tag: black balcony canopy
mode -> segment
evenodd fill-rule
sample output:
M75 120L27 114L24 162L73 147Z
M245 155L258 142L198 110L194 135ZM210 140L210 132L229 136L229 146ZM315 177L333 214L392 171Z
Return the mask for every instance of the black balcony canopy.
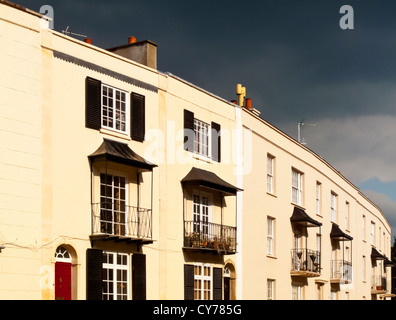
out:
M387 266L392 266L392 267L396 266L396 264L390 260L384 255L383 258L384 256L384 265Z
M330 238L334 239L338 239L340 241L349 241L353 240L353 238L347 234L343 232L337 224L333 223L332 222L332 227L330 235Z
M105 160L128 165L142 169L146 171L152 171L153 167L156 167L156 165L149 162L139 155L134 152L126 143L122 143L104 138L104 141L94 153L88 156L90 160Z
M307 227L319 227L323 224L319 222L310 217L304 210L298 207L294 207L293 213L290 219L291 222L294 223L305 225Z
M227 182L222 179L214 173L209 171L193 167L190 171L181 181L183 185L187 183L196 184L202 186L220 191L227 195L236 195L237 191L242 191L242 189L238 188Z
M384 260L387 258L385 257L381 254L373 247L372 250L371 255L371 259L374 260Z

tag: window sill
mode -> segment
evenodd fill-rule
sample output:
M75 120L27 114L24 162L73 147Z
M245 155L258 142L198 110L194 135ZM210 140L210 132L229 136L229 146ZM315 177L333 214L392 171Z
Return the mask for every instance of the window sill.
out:
M193 158L197 160L203 161L207 163L213 164L215 162L212 159L206 156L201 155L196 153L193 153Z
M268 256L266 257L272 259L277 260L277 257L275 255L271 255L267 254L266 256Z
M266 193L268 193L266 194L275 198L277 198L277 195L273 193L271 193L267 191Z
M307 209L301 205L297 204L298 203L291 202L292 205L297 207L305 211Z
M129 141L131 141L131 138L125 133L126 134L119 132L113 131L109 129L103 128L102 128L98 131L101 133L109 135L123 139Z

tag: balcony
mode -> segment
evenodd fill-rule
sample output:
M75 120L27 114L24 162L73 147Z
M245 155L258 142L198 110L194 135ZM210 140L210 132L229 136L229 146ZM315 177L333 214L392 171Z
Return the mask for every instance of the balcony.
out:
M386 293L387 289L387 283L386 278L387 277L378 275L379 276L372 276L371 289L371 293L374 294L381 294Z
M220 224L206 222L188 221L184 221L184 250L190 250L221 254L223 255L228 254L236 254L236 227L227 226Z
M310 277L315 277L320 276L321 270L321 266L320 251L318 251L307 249L291 249L291 275L297 276Z
M91 205L92 211L92 234L91 238L95 239L112 240L119 242L124 241L128 243L137 242L144 244L152 243L152 210L133 206L128 206L117 201L118 202L109 202L95 203Z
M352 263L348 261L342 260L332 260L331 263L331 283L342 283L347 284L352 282Z

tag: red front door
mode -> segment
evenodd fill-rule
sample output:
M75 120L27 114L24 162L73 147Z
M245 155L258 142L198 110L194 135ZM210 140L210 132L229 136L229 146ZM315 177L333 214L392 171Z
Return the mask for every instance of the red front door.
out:
M55 265L55 300L71 300L71 263L61 262L56 262Z

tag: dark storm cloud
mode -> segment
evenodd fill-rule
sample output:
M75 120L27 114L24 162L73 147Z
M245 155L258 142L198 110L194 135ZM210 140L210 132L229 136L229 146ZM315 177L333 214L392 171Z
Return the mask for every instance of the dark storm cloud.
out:
M396 181L394 162L396 155L395 133L396 108L396 2L392 0L318 0L208 1L143 0L139 1L103 0L60 1L50 0L15 0L15 2L36 11L44 4L53 6L55 13L55 29L60 32L68 26L76 33L84 34L93 39L94 45L107 48L126 43L128 36L135 35L139 40L150 39L158 44L158 70L168 71L228 100L235 99L235 84L242 83L246 88L248 97L252 98L254 107L260 110L262 117L296 139L297 123L303 119L319 124L313 131L305 131L308 146L339 170L356 185L375 178L388 182ZM388 219L395 223L396 199L385 197L381 190L376 191L374 185L372 193L378 201L383 203ZM354 10L354 30L341 30L339 23L342 16L339 12L341 5L350 4Z
M341 30L339 26L340 15L339 10L345 1L323 1L215 1L102 1L86 0L82 1L44 1L55 8L55 28L59 31L69 26L72 31L90 36L96 45L106 48L125 43L128 36L134 35L141 39L149 39L159 44L158 66L161 71L168 71L227 99L235 98L235 83L243 83L257 108L268 114L270 121L283 121L308 114L315 117L360 113L369 114L373 112L372 104L387 92L366 90L370 84L379 82L392 83L396 80L396 39L393 35L396 28L396 5L390 1L347 1L355 9L355 30ZM38 11L43 1L20 1L16 2ZM387 104L377 107L385 113L393 113L394 109Z

